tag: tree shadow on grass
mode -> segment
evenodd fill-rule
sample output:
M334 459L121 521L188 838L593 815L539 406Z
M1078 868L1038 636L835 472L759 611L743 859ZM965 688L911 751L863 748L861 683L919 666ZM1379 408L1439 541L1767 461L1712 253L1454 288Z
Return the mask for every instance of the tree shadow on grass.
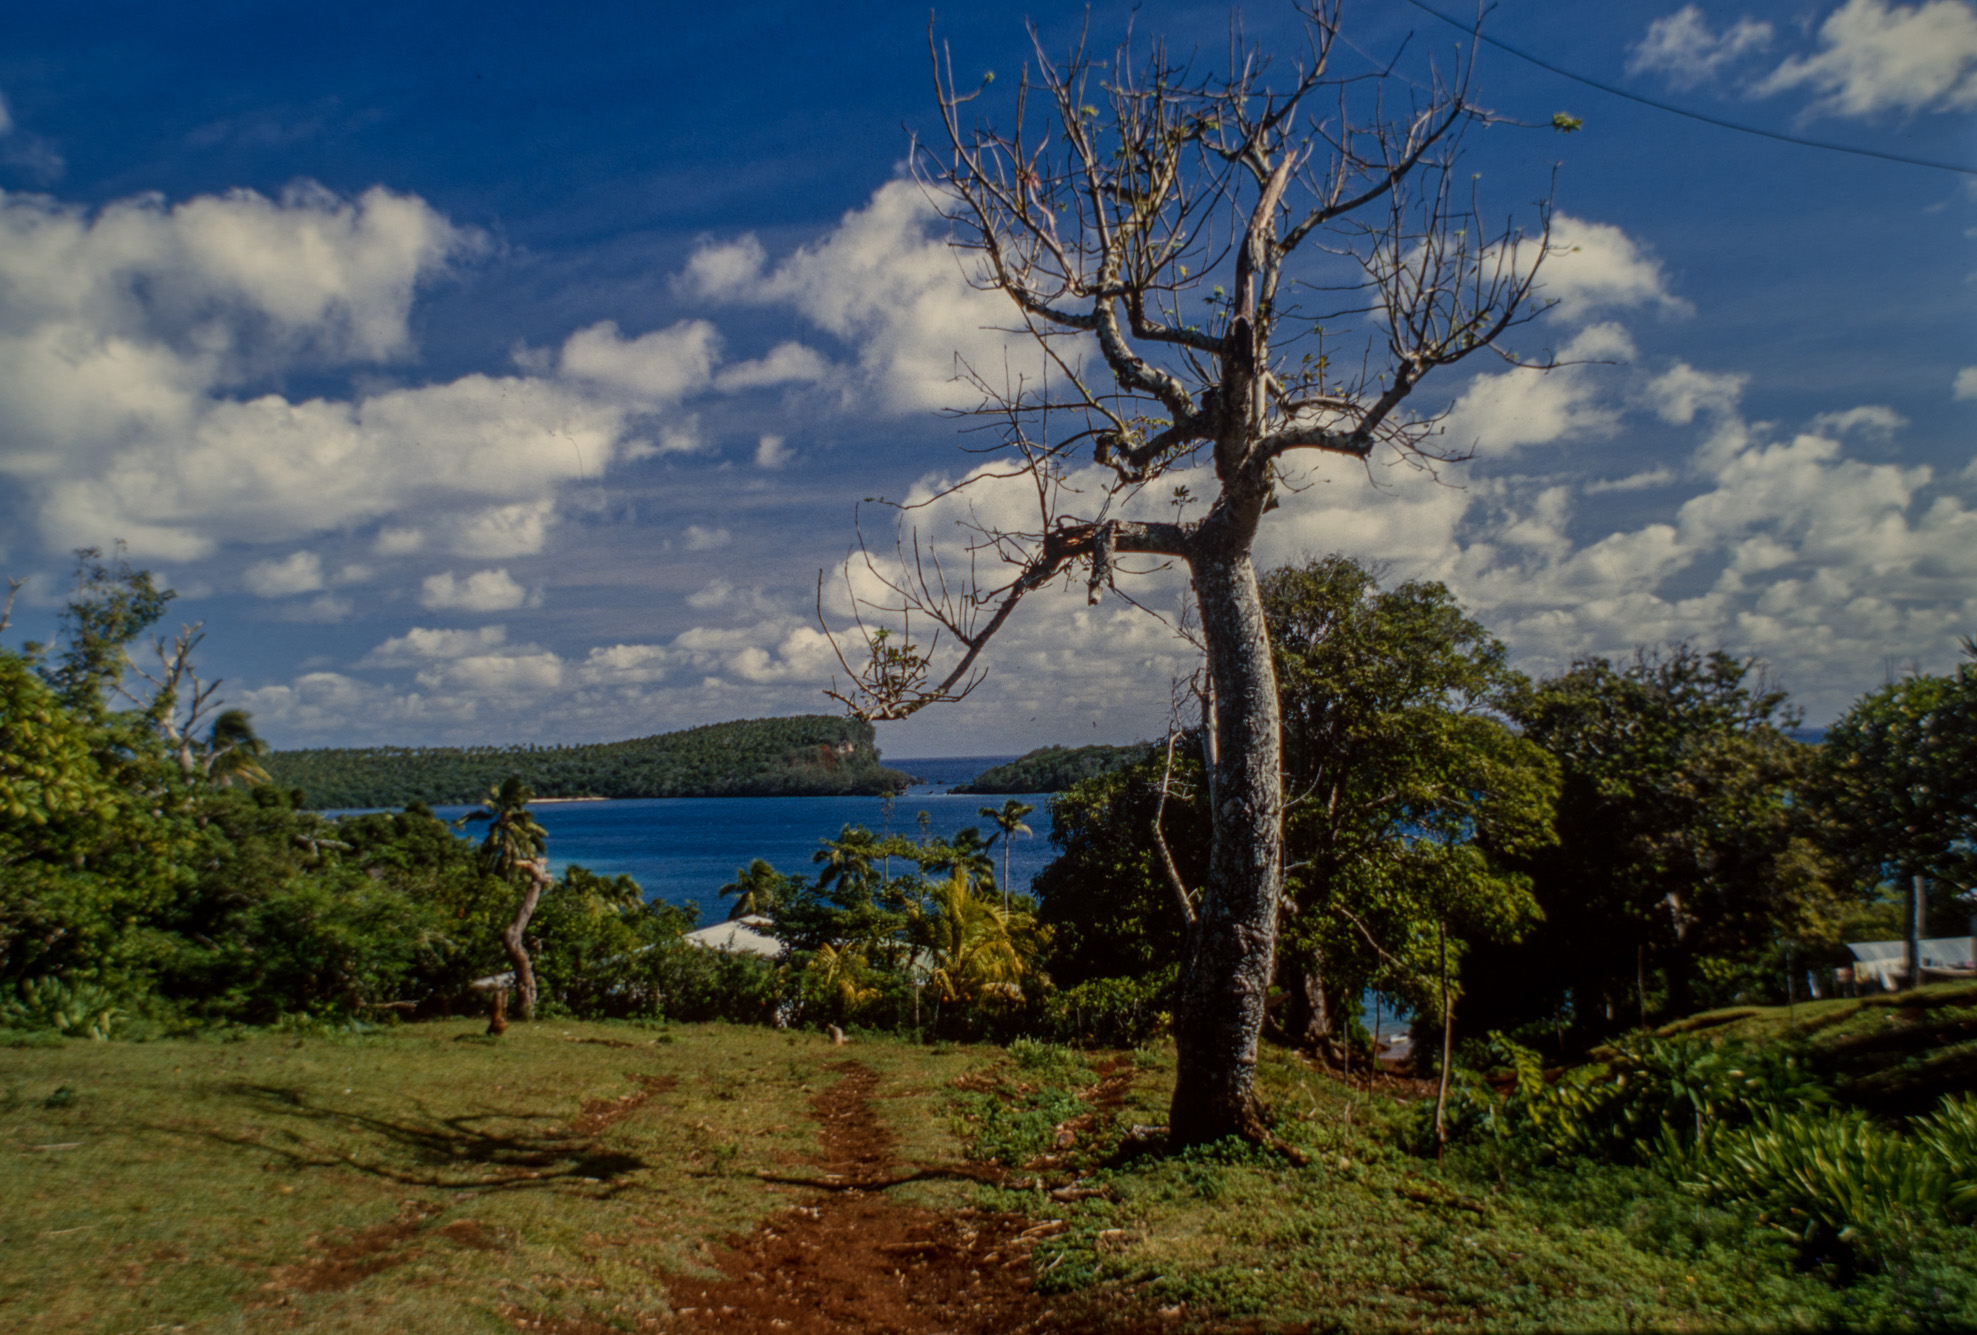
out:
M210 1129L197 1133L208 1139L274 1156L293 1169L341 1168L408 1186L481 1192L535 1190L576 1184L601 1186L606 1197L630 1188L627 1175L652 1166L640 1156L600 1146L594 1137L551 1129L514 1129L515 1123L552 1121L546 1114L478 1113L435 1118L420 1108L398 1118L326 1106L294 1088L240 1083L221 1090L262 1115L366 1140L371 1147L397 1153L375 1154L334 1150L292 1130L286 1147L263 1137Z

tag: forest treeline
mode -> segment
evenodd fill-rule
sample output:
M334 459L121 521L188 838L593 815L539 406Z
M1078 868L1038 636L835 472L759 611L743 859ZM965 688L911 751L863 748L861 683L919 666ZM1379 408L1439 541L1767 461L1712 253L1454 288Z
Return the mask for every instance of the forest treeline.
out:
M870 723L841 716L807 715L726 722L614 743L544 746L326 748L271 752L262 763L276 784L304 791L309 805L318 809L356 809L469 803L509 777L521 778L540 798L663 798L692 797L874 795L902 790L914 777L881 764Z
M1566 1054L1706 1006L1804 997L1809 975L1846 961L1845 940L1899 937L1914 878L1926 885L1926 935L1966 931L1977 814L1977 647L1949 674L1910 674L1863 695L1814 746L1793 737L1800 716L1755 661L1675 644L1530 680L1444 586L1420 580L1387 587L1354 561L1331 558L1270 572L1263 587L1284 716L1287 870L1269 1023L1277 1038L1339 1063L1366 1057L1358 1001L1369 990L1415 1018L1430 1057L1445 1019L1456 1042L1492 1035ZM310 791L255 737L250 720L202 691L190 663L196 632L130 656L172 597L126 563L86 552L56 646L0 650L0 990L15 1015L56 1015L83 991L131 1014L228 1019L465 1003L464 981L499 971L525 859L495 860L412 801L399 814L328 820L306 809L318 803L376 804L380 791ZM1130 1040L1157 1029L1178 964L1184 922L1207 880L1208 808L1198 737L1188 732L1119 768L1075 782L1040 814L1011 799L949 841L823 830L813 867L743 866L725 891L789 947L781 962L730 962L724 1014ZM646 904L635 886L573 870L548 890L527 932L543 976L543 1008L674 1011L693 988L630 981L625 960L669 961L687 918ZM696 729L670 738L707 775L750 742L758 765L853 770L871 748L866 726L823 717ZM1023 896L1005 885L1007 842L1030 831L1047 825L1057 856ZM558 788L518 767L444 796L486 799L498 781ZM604 748L451 754L522 759Z
M952 790L958 793L992 795L1063 792L1081 781L1120 769L1148 755L1152 749L1150 742L1123 746L1091 745L1072 748L1059 745L1046 746L1032 750L1017 759L985 770L973 780Z

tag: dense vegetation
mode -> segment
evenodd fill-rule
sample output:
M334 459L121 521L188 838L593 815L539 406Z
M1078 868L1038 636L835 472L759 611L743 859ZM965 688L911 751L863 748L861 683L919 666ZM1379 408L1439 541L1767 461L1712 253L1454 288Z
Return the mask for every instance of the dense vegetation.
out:
M1911 877L1925 878L1932 935L1964 928L1977 799L1977 644L1952 674L1903 678L1861 698L1815 747L1793 739L1795 711L1752 662L1678 645L1531 681L1508 668L1502 646L1436 583L1382 584L1355 563L1335 558L1271 573L1264 586L1284 708L1290 868L1270 1029L1283 1049L1364 1077L1373 1056L1357 1010L1366 990L1415 1018L1414 1064L1434 1095L1375 1128L1318 1134L1280 1105L1279 1150L1293 1164L1313 1152L1438 1158L1446 1187L1468 1201L1516 1182L1535 1220L1580 1185L1610 1203L1638 1197L1657 1221L1630 1244L1826 1321L1837 1313L1777 1267L1845 1288L1887 1320L1970 1320L1977 1106L1954 1097L1977 1080L1977 994L1967 986L1900 995L1900 1005L1807 999L1815 981L1830 990L1847 940L1899 936ZM721 893L783 944L780 959L706 952L683 940L692 916L576 866L549 883L526 784L512 774L483 794L486 838L467 840L421 805L330 820L281 782L245 715L215 709L166 667L135 692L126 650L170 602L145 574L87 552L57 649L0 650L0 1029L90 1038L272 1024L296 1030L482 1009L512 963L545 1016L834 1024L935 1037L1139 1045L1159 1041L1171 1002L1185 914L1205 874L1209 801L1196 734L1071 785L1049 812L1057 859L1023 896L997 884L997 851L1029 810L1013 800L949 840L844 827L796 872L750 862ZM1082 1115L1020 1080L971 1111L989 1153ZM1060 1282L1095 1282L1113 1272L1105 1248L1080 1257L1071 1236ZM1750 1008L1783 1004L1784 1026Z
M1073 748L1056 745L1035 749L1013 761L986 770L969 783L956 788L955 792L990 795L1063 792L1079 782L1117 771L1145 757L1152 750L1151 743L1122 746L1092 745Z
M416 802L401 811L330 820L304 808L301 793L268 780L265 749L238 711L208 716L186 673L153 672L163 686L133 692L126 649L170 602L145 573L86 551L58 653L33 645L0 652L0 1027L97 1035L217 1023L263 1023L486 1007L473 983L509 965L502 932L515 921L526 868L484 840L477 847ZM727 961L680 943L692 915L647 901L629 877L602 878L573 865L551 886L526 929L546 1013L651 1011L758 1019L763 1010ZM197 641L189 635L159 650L168 663Z
M614 743L544 747L533 746L329 748L271 752L262 763L278 785L304 790L311 806L321 809L383 808L417 802L438 805L472 802L492 784L517 776L541 798L646 798L876 794L903 789L913 778L880 764L869 723L838 716L810 715L727 722Z

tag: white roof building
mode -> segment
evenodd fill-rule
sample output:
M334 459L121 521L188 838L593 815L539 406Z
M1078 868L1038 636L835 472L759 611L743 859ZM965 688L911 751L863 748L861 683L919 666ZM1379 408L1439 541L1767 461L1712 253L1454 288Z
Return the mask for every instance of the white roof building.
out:
M1882 988L1892 990L1906 982L1908 963L1906 941L1847 942L1856 960L1855 977L1859 980L1874 978ZM1969 972L1977 969L1977 950L1972 949L1977 938L1976 937L1925 938L1920 941L1921 966L1925 971L1940 972L1950 971Z
M782 955L782 944L763 930L771 925L770 920L764 917L751 915L684 934L683 940L699 947L730 953L746 953L773 959Z

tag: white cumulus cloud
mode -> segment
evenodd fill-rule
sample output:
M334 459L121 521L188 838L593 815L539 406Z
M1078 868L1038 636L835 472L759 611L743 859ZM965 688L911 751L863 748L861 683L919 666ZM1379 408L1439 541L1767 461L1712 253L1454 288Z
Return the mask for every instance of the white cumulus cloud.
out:
M555 353L521 355L518 374L471 374L436 384L363 382L346 396L295 397L272 388L287 371L336 372L412 361L411 309L421 287L485 244L416 197L375 188L351 199L305 184L272 198L245 189L170 203L151 195L87 210L44 197L0 193L0 475L51 548L125 540L138 559L201 560L228 543L263 544L375 525L378 555L405 555L430 541L461 556L500 559L542 551L561 490L630 457L694 447L693 420L675 413L683 397L710 390L719 339L706 321L687 321L631 338L606 321L574 332ZM758 377L805 375L801 356L781 349L748 372Z
M1625 363L1635 355L1634 345L1622 326L1606 322L1583 330L1557 354L1564 364L1548 372L1526 367L1474 378L1443 423L1443 443L1453 451L1502 456L1520 447L1570 439L1594 438L1611 433L1619 424L1619 410L1606 391L1605 363Z
M793 452L787 448L785 440L781 435L765 434L759 439L754 455L754 461L757 467L768 469L778 469L785 465L793 456Z
M262 597L277 597L320 590L326 586L321 557L312 551L300 550L281 560L268 559L253 564L244 572L243 581L250 592Z
M1662 74L1677 88L1690 88L1709 79L1741 56L1767 46L1775 35L1771 24L1742 18L1719 33L1712 30L1699 6L1692 4L1651 23L1644 39L1631 49L1626 70L1631 74L1650 72Z
M523 606L529 599L528 591L504 569L488 569L475 572L463 578L456 578L451 570L426 577L421 586L420 604L430 610L453 608L477 612L506 610Z
M634 339L623 339L615 322L605 321L572 334L562 347L559 362L564 375L605 386L656 403L671 402L710 383L712 367L718 355L718 336L713 326L704 321L685 321Z
M422 664L428 661L450 659L485 653L506 643L506 628L502 625L489 625L474 630L413 627L404 634L387 640L375 647L357 666L362 667L398 667Z
M1826 18L1819 28L1820 49L1814 54L1789 58L1755 86L1759 96L1805 87L1820 95L1811 111L1840 116L1865 117L1884 112L1959 111L1977 107L1977 7L1965 0L1929 0L1917 5L1890 5L1884 0L1848 0Z
M715 387L724 392L736 392L747 389L790 383L813 383L826 378L831 370L823 357L814 350L800 343L791 341L779 344L761 359L738 363L723 369L714 379Z
M880 188L865 207L846 214L823 241L802 248L771 268L761 243L752 236L704 246L691 257L678 282L683 292L707 300L788 306L856 349L863 387L896 413L975 404L977 394L954 380L961 362L986 375L1000 377L1006 357L1015 368L1034 367L1039 358L1029 339L1000 332L1015 317L1007 297L971 287L961 257L948 245L939 215L916 183L896 180Z
M1562 214L1554 216L1549 243L1538 274L1539 297L1554 303L1551 314L1566 321L1580 321L1597 310L1652 306L1670 314L1687 314L1692 307L1671 293L1660 264L1619 227Z

